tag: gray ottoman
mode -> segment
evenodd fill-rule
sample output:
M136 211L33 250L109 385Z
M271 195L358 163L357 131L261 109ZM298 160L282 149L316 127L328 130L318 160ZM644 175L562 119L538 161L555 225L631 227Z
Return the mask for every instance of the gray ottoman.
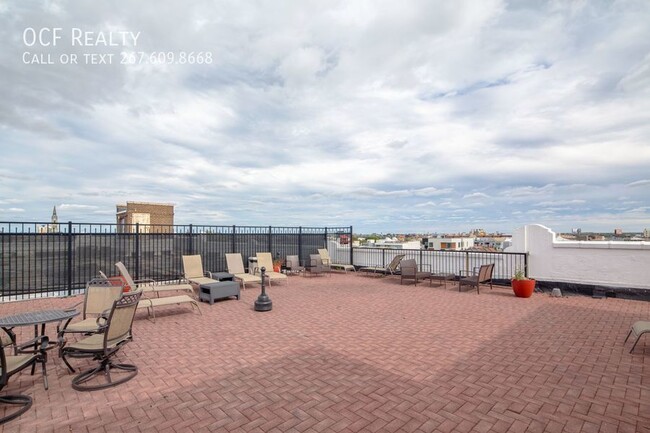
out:
M199 297L200 301L208 302L212 305L216 299L229 298L227 297L236 296L239 301L240 297L240 286L238 282L232 281L222 281L214 283L202 284L199 287Z

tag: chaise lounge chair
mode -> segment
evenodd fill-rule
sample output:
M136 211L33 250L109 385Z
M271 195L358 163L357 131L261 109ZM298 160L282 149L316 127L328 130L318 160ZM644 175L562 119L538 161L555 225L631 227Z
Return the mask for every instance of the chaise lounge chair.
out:
M226 258L228 273L233 274L235 279L239 281L242 285L242 288L245 289L245 283L261 283L261 277L253 274L247 273L245 271L241 254L237 253L232 253L230 254L225 254Z
M195 294L191 284L183 283L163 283L157 282L152 279L145 279L133 280L131 276L126 269L125 265L120 261L115 264L119 272L126 281L127 285L131 287L133 290L140 289L145 294L153 293L158 296L162 293L174 291L186 291L192 294Z
M210 277L210 272L204 272L203 269L202 260L200 255L184 255L182 257L185 279L198 288L201 284L208 284L217 282L219 281Z
M144 297L138 302L137 309L146 308L149 316L151 316L153 321L155 322L155 308L170 305L190 304L192 308L196 307L200 314L202 314L197 301L188 295L176 295L174 296L169 296L152 298ZM137 287L129 273L120 261L116 265L120 271L121 275L126 279L128 285L132 287ZM146 292L142 291L144 296ZM119 264L123 266L118 266Z
M265 274L269 281L269 286L271 285L271 281L275 281L282 280L288 281L287 275L273 271L273 261L272 256L270 252L259 252L256 254L257 258L257 263L256 274L261 272L261 268L264 267L265 269Z
M336 269L343 270L346 274L348 270L356 271L356 268L350 264L346 264L332 263L329 253L328 249L317 249L320 256L324 266L328 266L331 269Z
M380 276L389 275L393 275L397 274L397 270L402 260L406 256L403 254L397 254L391 261L388 266L384 267L363 267L358 270L367 273L376 274Z
M642 335L646 333L650 333L650 321L636 321L632 326L626 338L624 344L633 333L636 339L631 349L630 348L630 353L633 351L639 340Z

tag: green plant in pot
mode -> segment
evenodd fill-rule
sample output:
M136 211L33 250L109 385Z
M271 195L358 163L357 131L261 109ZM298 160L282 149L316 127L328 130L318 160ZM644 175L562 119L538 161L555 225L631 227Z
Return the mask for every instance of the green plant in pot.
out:
M513 277L511 283L514 293L518 297L527 298L531 296L534 291L536 282L534 279L527 278L523 269L517 268Z

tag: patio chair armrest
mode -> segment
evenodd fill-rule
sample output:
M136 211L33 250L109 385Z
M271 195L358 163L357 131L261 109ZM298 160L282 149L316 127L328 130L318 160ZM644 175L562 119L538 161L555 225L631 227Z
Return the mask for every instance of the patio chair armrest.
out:
M34 338L21 344L16 346L16 353L23 354L31 354L35 353L35 345L36 347L40 346L39 351L44 352L49 345L49 338L47 335L43 335Z
M469 271L464 269L460 269L458 274L461 278L464 277L468 277L478 275L475 270Z

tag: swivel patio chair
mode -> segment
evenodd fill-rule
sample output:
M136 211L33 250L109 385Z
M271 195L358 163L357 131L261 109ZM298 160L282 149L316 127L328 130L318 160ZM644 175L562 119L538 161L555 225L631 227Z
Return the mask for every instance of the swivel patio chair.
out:
M87 283L83 301L71 307L70 310L74 309L78 305L83 303L82 320L71 323L72 319L68 319L62 327L57 330L58 343L59 347L59 356L61 356L61 351L66 343L65 334L91 334L100 332L104 327L106 320L106 315L112 306L114 301L118 299L122 293L123 285L114 285L110 280L103 279L93 279Z
M407 260L402 260L400 266L401 270L400 277L400 285L406 280L413 280L415 286L419 281L430 278L431 274L430 272L419 271L418 266L415 259L405 259Z
M138 370L135 365L115 362L112 359L123 346L132 340L132 326L135 314L142 292L136 291L122 294L118 300L114 301L108 317L102 334L95 334L73 343L62 349L62 358L71 373L76 371L68 361L67 357L86 357L91 356L99 362L96 367L82 372L73 378L72 386L75 390L88 391L103 389L125 383L137 375ZM98 380L103 373L105 382L97 384L86 384L92 380ZM120 378L115 380L111 374L111 370L119 372Z
M632 326L624 342L625 344L631 335L635 335L636 339L631 349L630 348L630 353L633 351L638 342L640 338L643 334L650 333L650 321L636 321Z
M226 258L227 266L228 273L233 274L235 279L241 282L243 290L245 287L245 283L257 283L261 284L261 277L250 273L246 273L244 268L243 261L241 254L237 253L232 253L230 254L225 254Z
M36 363L41 363L44 372L46 368L47 355L46 351L49 341L46 335L37 339L40 344L40 350L33 353L16 355L9 355L5 354L5 343L12 345L14 341L10 338L3 338L0 348L0 391L6 386L10 377L28 367L32 366L32 374L34 374L34 367ZM0 395L0 404L5 405L18 406L17 410L6 415L0 419L0 424L3 424L20 416L24 413L29 410L33 403L32 397L25 395L15 395ZM44 373L44 385L46 390L48 388L46 376ZM33 346L34 340L26 344Z
M477 272L473 275L468 277L460 278L459 283L459 293L463 285L465 285L476 288L477 294L481 293L479 288L481 284L490 284L490 289L492 289L492 277L494 266L494 264L490 264L488 265L482 265Z
M281 280L288 281L287 275L277 272L273 272L273 261L272 256L270 252L259 252L256 254L257 258L257 263L256 274L261 272L261 268L264 267L266 271L265 270L265 274L269 281L269 286L271 286L271 282Z
M405 256L404 254L398 254L392 259L388 266L384 267L372 267L374 266L363 267L358 270L366 273L375 274L380 276L391 275L396 275L399 267L402 260Z

